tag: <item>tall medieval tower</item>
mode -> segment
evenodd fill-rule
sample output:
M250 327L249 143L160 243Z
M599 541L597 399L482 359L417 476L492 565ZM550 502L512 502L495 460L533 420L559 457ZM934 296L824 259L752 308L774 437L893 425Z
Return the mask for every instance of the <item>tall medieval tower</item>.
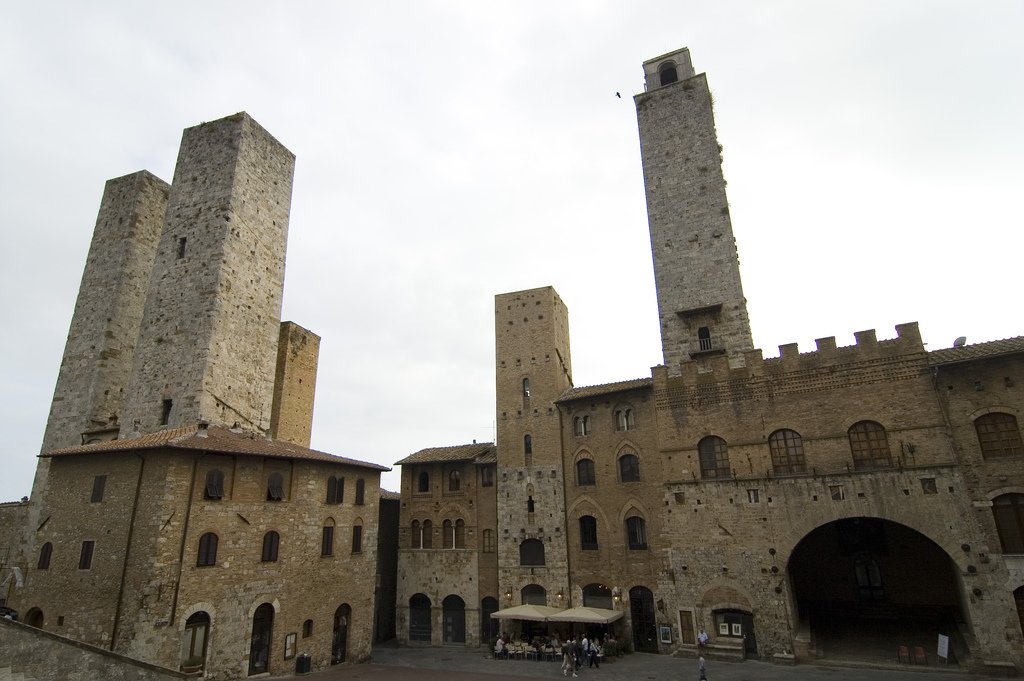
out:
M729 212L722 169L721 150L716 135L711 95L704 74L695 75L687 48L645 61L645 92L635 96L662 336L664 362L671 376L680 374L680 362L725 353L735 365L742 362L742 352L754 346L740 278L739 263Z
M553 288L546 287L495 296L498 493L498 585L503 598L502 607L526 603L559 607L569 594L565 517L565 506L560 414L553 402L572 385L567 309Z
M120 437L204 421L265 433L270 428L294 161L294 155L244 112L184 131L135 353L131 379L126 390Z

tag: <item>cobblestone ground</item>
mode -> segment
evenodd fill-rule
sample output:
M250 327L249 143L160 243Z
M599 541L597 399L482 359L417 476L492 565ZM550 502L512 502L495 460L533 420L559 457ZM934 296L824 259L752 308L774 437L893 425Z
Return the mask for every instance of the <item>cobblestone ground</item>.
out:
M413 648L385 645L374 647L371 663L342 665L306 676L312 681L520 681L524 678L556 679L562 677L559 662L517 660L497 661L482 650L468 650L460 648ZM708 661L708 681L931 681L965 681L991 677L977 677L958 669L934 665L914 667L847 667L823 665L806 665L788 666L758 661L730 662ZM579 681L698 681L696 660L659 655L633 653L596 669L582 668L579 673Z

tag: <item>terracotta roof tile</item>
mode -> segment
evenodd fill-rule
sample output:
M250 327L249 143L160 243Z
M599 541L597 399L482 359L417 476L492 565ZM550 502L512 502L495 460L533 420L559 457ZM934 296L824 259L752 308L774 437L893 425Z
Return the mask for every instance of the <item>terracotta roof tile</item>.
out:
M438 447L423 449L395 463L395 465L403 465L415 463L431 463L455 461L467 461L476 459L478 456L492 454L496 455L496 449L494 443L474 443L445 447Z
M928 360L930 365L950 364L993 357L1003 355L1020 353L1024 352L1024 335L1018 337L937 350L928 353Z
M132 438L98 442L80 446L57 449L40 455L44 457L76 456L96 453L127 452L157 449L166 449L260 456L276 458L314 460L360 467L381 471L389 471L386 466L333 455L286 442L270 440L251 433L237 432L218 426L207 426L205 436L200 434L197 424L147 434Z
M575 387L563 392L561 396L554 401L557 403L571 401L578 399L588 398L601 395L647 387L651 386L652 382L652 378L639 378L630 380L591 386Z

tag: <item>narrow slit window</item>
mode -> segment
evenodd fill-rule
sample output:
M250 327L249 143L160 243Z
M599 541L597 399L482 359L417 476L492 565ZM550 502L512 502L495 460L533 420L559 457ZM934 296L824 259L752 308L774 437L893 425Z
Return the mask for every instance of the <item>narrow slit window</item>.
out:
M177 259L181 259L185 257L187 238L185 237L181 237L178 239L177 250Z
M173 400L169 399L164 399L162 402L160 425L168 425L171 412L173 404Z

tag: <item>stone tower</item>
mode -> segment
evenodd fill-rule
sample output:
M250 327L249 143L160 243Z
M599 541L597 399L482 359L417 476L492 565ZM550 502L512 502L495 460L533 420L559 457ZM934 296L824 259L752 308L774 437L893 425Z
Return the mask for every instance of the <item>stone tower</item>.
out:
M320 337L312 332L292 322L281 322L277 353L277 365L270 428L271 439L287 441L308 448L311 443L311 437Z
M166 218L157 252L125 402L120 437L205 421L266 433L270 426L294 160L294 156L244 112L190 128L184 131L167 208Z
M170 186L145 170L122 177L109 180L106 184L83 275L42 444L42 451L82 444L95 439L113 439L117 434L124 390L128 382L155 255L164 219Z
M643 167L665 363L671 376L680 374L680 362L725 353L733 365L742 364L742 352L753 348L752 335L740 278L739 261L730 219L721 162L721 148L717 142L711 95L704 74L695 75L687 48L645 61L645 92L634 97L638 117Z
M559 592L566 600L569 591L564 520L564 489L560 416L553 402L572 385L567 308L552 287L496 295L495 305L498 490L498 584L503 607L521 604L521 589L541 587L546 595L534 597L536 604L559 606Z

